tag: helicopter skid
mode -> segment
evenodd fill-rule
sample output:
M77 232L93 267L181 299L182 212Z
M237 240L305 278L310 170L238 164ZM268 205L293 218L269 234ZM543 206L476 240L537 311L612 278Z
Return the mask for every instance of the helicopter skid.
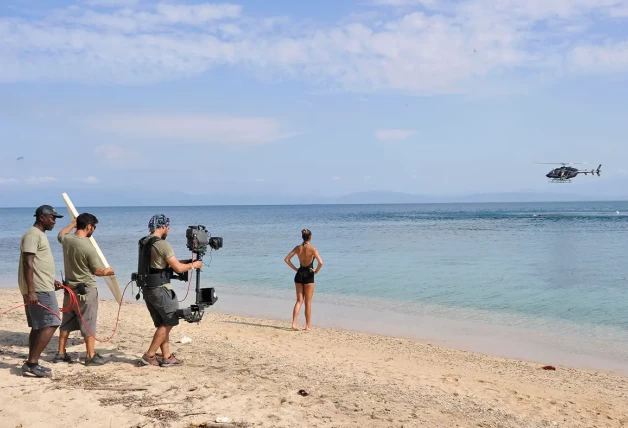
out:
M547 181L550 183L571 183L571 179L551 179Z

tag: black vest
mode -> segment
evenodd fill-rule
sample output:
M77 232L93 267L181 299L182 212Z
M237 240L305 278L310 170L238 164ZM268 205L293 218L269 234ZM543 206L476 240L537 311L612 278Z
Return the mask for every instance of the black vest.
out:
M153 246L156 241L161 240L158 237L150 235L139 240L138 245L139 249L138 266L136 284L141 288L153 288L161 286L170 282L171 276L169 267L162 269L154 269L150 267L151 263L151 251Z

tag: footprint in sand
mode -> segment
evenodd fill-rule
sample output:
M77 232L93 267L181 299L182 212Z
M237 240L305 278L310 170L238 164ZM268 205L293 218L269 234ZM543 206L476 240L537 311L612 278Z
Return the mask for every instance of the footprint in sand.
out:
M454 383L459 382L459 376L454 374L447 374L442 376L441 379L442 381L448 383Z

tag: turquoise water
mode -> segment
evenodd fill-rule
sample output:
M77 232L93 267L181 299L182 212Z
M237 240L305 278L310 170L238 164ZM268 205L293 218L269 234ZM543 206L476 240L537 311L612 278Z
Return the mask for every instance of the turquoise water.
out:
M137 242L147 231L147 221L154 213L165 213L171 220L170 240L179 258L190 258L185 246L185 231L188 225L203 224L216 236L224 237L224 247L206 256L203 281L215 287L218 293L291 299L294 295L293 272L283 261L284 256L300 241L300 230L305 227L313 231L313 242L326 264L317 278L315 300L372 309L408 314L455 316L460 319L481 319L495 325L509 324L537 328L562 326L565 330L583 337L607 337L628 347L628 244L628 202L566 203L264 206L194 207L138 207L76 208L95 214L100 220L95 237L122 284L126 284L136 267ZM16 283L20 236L33 222L33 209L0 209L0 285L11 286ZM62 255L55 235L67 222L67 216L49 234L58 270L62 269ZM185 293L185 284L175 284L180 293ZM65 213L65 206L58 204L57 209Z

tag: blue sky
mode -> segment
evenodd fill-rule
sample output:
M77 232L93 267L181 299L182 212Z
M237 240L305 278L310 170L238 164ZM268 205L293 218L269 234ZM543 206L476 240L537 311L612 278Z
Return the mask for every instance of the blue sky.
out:
M6 199L18 192L42 197L58 190L182 191L190 193L275 194L334 196L354 192L385 190L435 195L520 191L562 191L543 177L550 167L533 162L587 162L604 164L602 178L578 177L568 189L591 194L623 190L628 181L628 84L628 1L606 0L469 0L249 1L229 3L123 0L49 1L10 1L0 4L0 124L2 144L0 179L0 206L12 205Z

